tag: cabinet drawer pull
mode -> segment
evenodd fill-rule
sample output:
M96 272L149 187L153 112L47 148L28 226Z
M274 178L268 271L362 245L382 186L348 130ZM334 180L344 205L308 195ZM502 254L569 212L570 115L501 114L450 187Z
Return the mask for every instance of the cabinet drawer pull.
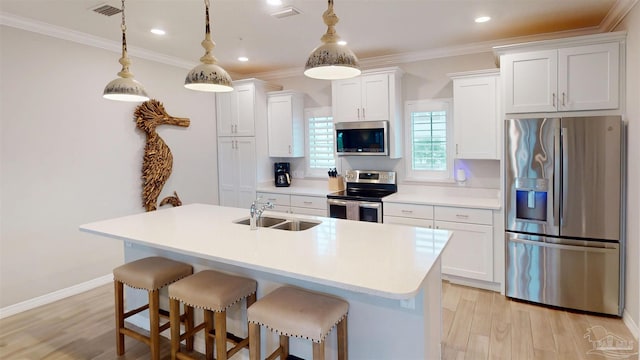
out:
M461 214L456 214L457 219L458 218L462 218L465 219L469 218L469 215Z
M275 201L278 199L274 198L269 198L266 200L271 201Z
M303 201L303 203L309 205L314 203L311 201Z
M412 214L413 212L412 210L408 210L402 209L401 212L407 214Z

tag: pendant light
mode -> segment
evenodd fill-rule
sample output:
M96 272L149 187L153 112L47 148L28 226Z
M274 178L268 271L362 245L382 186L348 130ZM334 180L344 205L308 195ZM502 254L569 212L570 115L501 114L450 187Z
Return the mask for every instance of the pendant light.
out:
M206 25L205 30L205 39L200 43L205 50L205 54L199 59L202 63L198 65L189 72L186 77L184 86L189 89L200 91L213 92L227 92L233 90L231 77L223 68L216 64L217 60L211 53L216 44L211 39L209 13L210 0L205 0Z
M107 99L113 100L135 102L141 102L149 100L149 98L142 84L137 81L133 78L133 74L128 70L131 62L127 54L126 34L125 15L125 1L122 0L122 8L121 6L122 18L121 26L122 34L122 57L118 60L122 67L121 71L117 73L119 77L113 80L107 84L103 92L103 97Z
M344 45L340 45L337 43L340 38L335 31L335 26L339 20L333 10L333 0L328 0L328 8L323 14L323 19L328 28L326 33L321 38L322 44L313 50L306 63L304 74L310 78L330 80L343 79L351 78L360 75L359 63L355 54L348 48Z

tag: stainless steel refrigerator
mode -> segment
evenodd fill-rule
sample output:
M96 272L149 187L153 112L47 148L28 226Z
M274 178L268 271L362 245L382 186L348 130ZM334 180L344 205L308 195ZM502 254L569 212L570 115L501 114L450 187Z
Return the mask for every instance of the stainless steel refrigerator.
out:
M619 116L581 117L510 119L505 121L505 196L506 296L561 307L621 316L623 308L623 235L624 127Z

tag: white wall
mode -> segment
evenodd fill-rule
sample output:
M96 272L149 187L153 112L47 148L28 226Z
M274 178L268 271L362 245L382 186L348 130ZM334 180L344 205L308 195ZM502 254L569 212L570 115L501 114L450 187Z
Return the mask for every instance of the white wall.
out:
M109 274L113 268L123 262L122 242L78 232L78 225L88 222L145 211L141 201L141 166L145 137L135 126L132 114L137 104L117 102L101 99L104 87L121 68L117 61L121 54L4 26L0 26L0 272L0 309L5 307ZM169 114L192 119L190 128L162 127L157 130L172 150L174 157L173 173L165 187L160 199L176 190L185 204L194 202L217 203L217 178L215 108L213 95L185 90L182 85L187 70L133 57L132 71L151 96L163 102Z
M627 242L626 267L625 316L629 316L635 324L636 330L640 324L640 265L640 141L640 4L637 3L616 30L627 30L626 71L627 75L626 90L626 119L628 123L628 179L626 235Z

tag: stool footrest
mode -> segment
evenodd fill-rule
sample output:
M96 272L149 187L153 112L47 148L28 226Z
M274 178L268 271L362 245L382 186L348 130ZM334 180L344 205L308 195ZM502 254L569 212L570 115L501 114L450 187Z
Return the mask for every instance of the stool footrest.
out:
M150 338L137 332L127 328L120 328L120 333L135 339L148 345L150 344Z
M230 357L239 351L244 348L248 349L249 345L249 337L242 338L232 333L228 332L226 334L226 341L234 345L235 346L227 351L227 356ZM211 338L216 338L215 330L211 330L207 335Z
M138 308L130 310L130 311L124 313L124 318L127 318L143 311L148 309L150 305L146 304Z

